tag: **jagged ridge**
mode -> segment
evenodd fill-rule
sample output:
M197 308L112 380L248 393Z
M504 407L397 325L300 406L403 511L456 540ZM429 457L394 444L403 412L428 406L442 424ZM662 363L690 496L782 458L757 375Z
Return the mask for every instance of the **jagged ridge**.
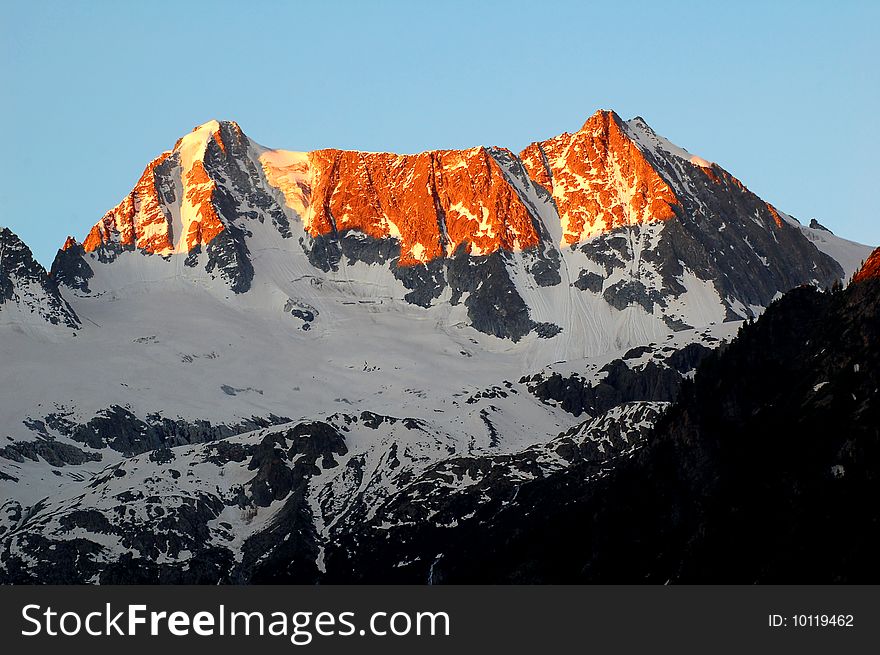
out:
M33 257L31 250L8 228L2 227L0 231L0 313L0 320L6 319L18 324L47 324L75 329L80 328L80 320L74 311L60 294L55 280L48 276L46 271ZM18 316L9 316L14 310Z
M658 135L639 118L624 122L611 111L598 111L577 132L534 143L518 155L500 147L433 151L412 155L330 150L299 152L268 149L249 140L234 122L211 121L197 128L149 165L131 194L100 220L81 245L69 238L52 268L59 282L88 294L94 263L110 263L129 250L165 258L184 257L186 266L223 280L235 294L250 290L255 274L251 250L255 244L298 255L276 238L297 240L313 268L350 285L346 264L387 265L400 288L386 291L424 309L446 302L466 305L469 325L482 332L516 341L531 333L547 338L586 327L570 317L595 312L597 300L618 311L641 307L646 333L753 316L780 293L804 283L827 287L845 275L841 265L816 247L834 236L810 242L811 232L750 192L741 182L718 166L678 148ZM564 285L579 290L577 294L542 291ZM276 237L256 225L269 219Z

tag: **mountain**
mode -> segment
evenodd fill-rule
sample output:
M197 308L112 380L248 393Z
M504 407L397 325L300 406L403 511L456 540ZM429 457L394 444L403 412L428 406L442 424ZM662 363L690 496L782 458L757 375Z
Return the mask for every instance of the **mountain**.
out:
M798 222L760 199L725 170L668 142L638 118L627 121L600 110L576 132L533 143L519 154L495 146L400 155L327 149L307 153L268 149L250 140L234 122L209 121L149 163L129 195L100 219L82 241L68 238L47 275L36 263L28 268L47 302L68 312L72 324L37 311L27 331L2 323L0 382L10 391L0 414L0 508L0 576L9 581L132 581L241 582L364 579L361 558L401 537L435 545L436 530L496 513L529 484L585 470L600 478L612 462L642 450L648 434L706 357L785 292L802 285L824 289L852 276L871 249ZM390 564L384 579L439 580L453 571L414 549ZM13 260L4 256L0 277L23 289L16 263L26 248Z
M257 286L287 293L292 273L342 283L426 309L464 305L465 321L480 332L517 341L531 334L571 342L570 335L589 327L596 340L581 344L581 353L599 353L618 337L622 322L650 337L708 322L748 318L782 292L806 281L825 286L852 273L866 249L827 256L828 232L804 227L755 196L723 169L676 147L655 134L641 119L624 122L615 113L600 111L577 132L530 145L518 156L500 147L428 152L415 155L324 150L307 153L265 149L249 140L235 123L211 121L199 127L149 164L132 192L93 227L80 247L70 241L53 266L53 276L73 289L89 293L90 275L97 275L104 289L116 288L132 263L130 253L152 256L168 264L149 264L154 275L179 276L180 258L193 275L221 281L232 293L243 294ZM358 271L377 264L393 278L379 281ZM577 320L584 312L598 317L598 327ZM257 259L269 260L259 273Z
M35 260L29 248L13 233L7 228L0 228L0 324L6 329L26 330L51 326L75 330L80 327L80 320L59 292L54 279L50 278L44 268Z
M863 281L869 279L873 279L880 278L880 248L873 251L861 268L857 271L853 277L853 282Z
M356 571L362 579L379 580L393 574L394 563L431 553L434 577L445 582L672 583L805 584L872 583L880 579L876 553L880 543L880 513L870 499L879 493L880 405L878 398L880 355L876 346L880 328L880 279L867 278L842 291L823 293L808 287L796 289L774 303L754 324L745 324L733 342L705 358L693 378L636 450L617 454L600 469L596 460L580 462L554 475L525 482L497 511L455 526L414 525L385 542L374 525L364 525L350 538L343 571ZM468 543L467 551L447 547L439 557L428 544Z

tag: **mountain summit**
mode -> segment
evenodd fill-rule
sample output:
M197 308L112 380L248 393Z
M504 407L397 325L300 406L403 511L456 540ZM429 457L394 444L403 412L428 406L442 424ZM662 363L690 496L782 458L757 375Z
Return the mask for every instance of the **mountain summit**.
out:
M75 330L80 327L80 321L73 310L61 296L54 280L49 277L43 267L34 259L31 251L10 229L3 227L0 231L0 325L14 325L19 329L29 329L35 327L55 326Z

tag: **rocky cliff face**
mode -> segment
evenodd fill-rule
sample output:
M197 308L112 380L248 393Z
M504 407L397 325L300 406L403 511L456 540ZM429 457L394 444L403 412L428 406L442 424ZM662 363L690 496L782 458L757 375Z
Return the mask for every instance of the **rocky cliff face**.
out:
M676 216L672 208L680 202L669 185L647 159L618 116L612 112L600 111L590 118L577 133L562 135L530 146L519 154L530 176L550 192L558 211L564 244L574 245L622 227L667 220Z
M880 247L871 254L853 278L853 282L857 282L872 279L880 278Z
M80 327L80 321L76 314L59 293L56 282L48 276L44 268L35 261L29 248L14 234L7 228L1 228L0 233L0 321L13 323L21 327L46 324L75 330Z
M313 168L307 228L313 236L357 230L375 239L395 238L399 241L400 255L398 266L421 264L452 254L461 246L470 255L489 255L499 250L514 251L538 246L539 238L533 216L487 148L475 148L467 151L438 151L412 155L348 152L329 150L310 153L309 160Z

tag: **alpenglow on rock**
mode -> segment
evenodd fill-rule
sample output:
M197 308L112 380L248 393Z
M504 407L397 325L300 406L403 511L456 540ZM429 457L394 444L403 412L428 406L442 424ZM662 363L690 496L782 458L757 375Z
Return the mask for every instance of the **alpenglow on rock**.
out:
M384 267L395 281L382 281L381 293L423 308L464 305L467 322L480 332L517 341L528 335L567 341L573 332L599 329L597 353L620 327L622 311L645 335L752 316L778 294L803 283L827 286L855 271L851 253L835 259L823 245L833 237L825 231L805 227L757 197L721 167L689 153L656 135L641 118L623 122L614 112L599 111L579 131L532 144L518 155L500 147L401 155L325 149L306 153L267 149L249 140L235 122L208 121L149 164L133 191L95 225L80 246L70 239L52 270L59 282L85 292L90 275L131 251L167 260L167 276L183 265L220 280L234 293L246 293L255 282L254 251L272 248L283 265L301 267L320 278L365 287L374 283L359 265ZM114 287L112 267L99 275L106 289ZM585 326L582 315L596 315L601 325Z

